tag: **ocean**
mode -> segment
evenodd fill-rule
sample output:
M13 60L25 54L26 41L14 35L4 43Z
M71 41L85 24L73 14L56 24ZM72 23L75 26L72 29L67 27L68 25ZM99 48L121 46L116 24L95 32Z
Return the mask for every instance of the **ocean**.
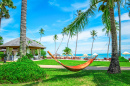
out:
M107 54L98 54L97 60L98 58L101 59L107 58ZM122 54L120 55L126 58L126 59L130 58L130 55L126 55ZM83 56L83 54L76 54L76 56ZM111 58L111 54L108 54L108 57ZM91 56L91 54L88 54L88 56ZM86 57L81 57L84 58ZM75 54L74 55L75 57ZM93 57L94 57L94 56L93 55Z

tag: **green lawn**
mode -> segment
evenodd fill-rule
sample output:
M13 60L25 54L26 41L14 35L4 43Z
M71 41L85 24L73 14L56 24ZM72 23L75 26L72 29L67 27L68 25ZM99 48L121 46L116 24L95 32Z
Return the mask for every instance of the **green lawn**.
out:
M20 84L12 84L12 86L130 86L130 71L122 71L122 73L120 74L108 74L107 71L99 70L84 70L77 72L72 72L65 69L45 69L46 72L48 76L46 77L47 78L37 82L22 83ZM11 86L11 84L3 84L0 86Z
M36 64L41 65L61 65L58 63L53 59L46 59L44 60L38 61L34 61ZM83 61L79 60L80 61L76 60L58 60L61 62L66 65L74 66L77 65L85 63L87 61ZM95 61L89 66L107 66L107 68L110 64L110 61ZM130 62L120 62L120 66L123 67L130 67ZM2 62L0 62L0 63L4 63ZM8 61L8 63L9 63L9 62Z
M44 60L38 61L34 61L36 64L41 65L61 65L55 61L56 60L50 59L52 60L46 59ZM58 60L61 62L66 65L74 66L77 65L81 64L87 62L85 61L70 60ZM89 66L107 66L107 68L110 64L110 61L95 61ZM130 62L120 62L120 66L125 67L130 67Z

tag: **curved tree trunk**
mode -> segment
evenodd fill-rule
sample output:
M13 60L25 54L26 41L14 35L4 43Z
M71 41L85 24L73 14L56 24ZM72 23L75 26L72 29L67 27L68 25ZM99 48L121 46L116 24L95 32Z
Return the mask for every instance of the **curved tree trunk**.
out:
M22 55L26 55L26 18L27 4L27 0L22 0L22 4L21 13L21 19L20 32L20 57L22 57Z
M110 15L111 29L112 43L112 53L111 62L109 67L107 71L109 73L120 73L121 72L118 58L117 49L117 36L115 24L114 13L113 7L112 7L109 6ZM112 5L113 6L113 2Z
M55 55L56 53L56 40L55 42Z
M91 59L92 57L92 51L93 47L94 39L93 39L91 51Z
M77 35L76 44L75 53L75 57L76 57L77 45L78 37L78 33L77 31Z
M119 0L117 2L118 7L118 11L119 23L119 56L121 56L121 18L120 11L120 7Z
M67 46L68 48L69 40L71 35L69 33L68 43L67 41Z
M59 46L56 51L56 54L64 38L64 34L61 42Z
M109 35L109 39L108 48L107 55L107 59L109 59L108 54L109 54L109 50L110 42L110 32Z

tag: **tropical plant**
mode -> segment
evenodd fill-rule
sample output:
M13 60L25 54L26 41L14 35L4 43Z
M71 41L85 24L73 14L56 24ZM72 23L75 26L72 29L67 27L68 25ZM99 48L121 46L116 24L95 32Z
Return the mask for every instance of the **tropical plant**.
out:
M72 27L70 28L73 28L77 26L78 27L82 27L83 29L88 22L88 16L93 15L95 10L96 10L97 6L96 5L99 4L101 5L97 5L100 6L98 7L106 5L109 11L110 15L111 32L112 42L112 53L111 62L107 72L110 73L119 73L121 72L118 58L117 49L117 36L115 24L114 11L115 2L117 2L117 0L91 0L90 4L90 8L89 8L82 14L74 21Z
M25 57L26 53L26 18L27 4L27 0L22 0L22 4L21 15L21 19L20 32L20 56L22 59L23 54Z
M3 43L3 38L4 37L0 36L0 45L4 44Z
M40 67L26 56L22 57L24 58L17 59L19 60L16 62L12 62L8 64L4 64L1 66L0 67L0 84L10 83L14 84L15 83L23 83L28 82L41 80L46 77L46 74L43 68Z
M53 39L55 43L55 55L56 53L56 40L58 40L58 36L55 34L53 38Z
M41 57L42 55L45 59L46 57L46 51L43 50L45 49L41 49Z
M40 35L41 35L40 39L40 43L41 41L42 36L44 33L44 29L42 27L39 31Z
M76 44L75 53L75 57L76 57L77 45L78 38L78 34L79 30L77 28L75 33L77 34ZM78 18L81 14L82 13L81 10L77 10L77 14L75 14Z
M121 19L120 6L120 0L117 0L118 10L119 23L119 56L121 56Z
M93 45L96 35L97 37L97 32L94 30L93 29L90 33L93 39L91 50L91 59L92 57L92 53Z
M130 0L128 0L126 3L128 11L129 11L129 14L128 14L130 18Z
M56 51L56 54L64 38L64 36L66 33L66 28L65 26L63 30L62 28L62 32L61 32L63 37Z
M1 28L1 20L2 18L6 18L6 19L10 18L9 11L7 8L7 7L10 8L15 9L16 7L15 5L14 7L12 0L0 0L0 30Z
M66 47L65 48L63 51L64 53L62 54L67 56L66 57L69 55L72 55L72 50L70 48Z
M32 54L30 54L26 53L26 55L29 59L34 58Z
M108 59L109 47L110 43L110 39L111 35L110 36L111 32L110 34L111 30L110 18L110 14L108 9L107 6L103 5L104 6L100 6L99 11L100 9L103 13L102 18L102 22L104 25L105 27L101 30L104 32L105 30L105 34L108 36L109 40L107 53L107 57ZM116 26L117 31L118 29L118 24L115 20Z

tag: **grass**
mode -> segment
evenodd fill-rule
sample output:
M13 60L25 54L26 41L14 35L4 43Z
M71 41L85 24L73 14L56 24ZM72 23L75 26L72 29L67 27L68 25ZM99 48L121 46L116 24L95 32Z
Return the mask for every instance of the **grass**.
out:
M60 64L56 62L56 61L52 59L53 60L46 59L44 60L38 61L34 61L36 64L41 65L60 65ZM70 60L58 60L61 62L66 65L74 66L77 65L85 63L86 61ZM91 64L89 65L92 66L107 66L107 68L110 64L110 61L95 61ZM120 66L125 67L130 67L130 62L120 62Z
M36 64L41 65L61 65L54 60L52 59L46 59L44 60L38 61L34 61ZM73 66L85 63L86 61L70 60L58 60L61 62L66 65ZM104 66L108 67L110 65L110 61L94 61L93 63L88 66ZM120 66L123 67L130 67L130 62L120 62ZM0 63L4 63L2 62L0 62ZM9 63L8 61L7 63Z
M129 76L130 78L130 73L129 73L130 71L122 71L122 73L118 74L108 74L107 71L99 70L84 70L77 72L72 72L65 69L44 69L46 72L48 76L44 79L40 81L25 83L17 84L12 84L12 86L109 86L107 85L112 86L129 86L130 84L130 80ZM0 84L2 86L11 86L11 84Z

